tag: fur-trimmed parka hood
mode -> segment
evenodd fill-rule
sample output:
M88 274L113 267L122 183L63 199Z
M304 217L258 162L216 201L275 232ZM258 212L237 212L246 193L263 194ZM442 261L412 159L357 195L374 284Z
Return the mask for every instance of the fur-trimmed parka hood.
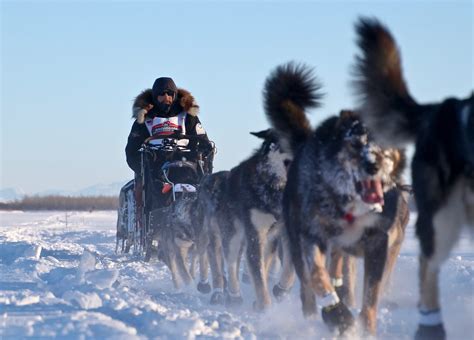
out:
M191 115L196 116L199 111L199 107L196 102L194 98L189 91L182 89L178 89L177 96L170 109L171 115L173 115L173 113L178 114L183 111L185 111ZM134 100L132 108L132 118L136 119L137 122L141 124L144 123L146 114L150 111L150 105L153 105L153 100L152 89L146 89L139 94Z

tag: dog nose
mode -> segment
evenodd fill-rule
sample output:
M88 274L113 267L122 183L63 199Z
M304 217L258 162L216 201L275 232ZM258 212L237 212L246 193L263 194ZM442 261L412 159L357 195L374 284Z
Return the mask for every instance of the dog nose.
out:
M375 175L378 171L378 165L375 163L369 160L365 160L363 165L364 169L368 175Z

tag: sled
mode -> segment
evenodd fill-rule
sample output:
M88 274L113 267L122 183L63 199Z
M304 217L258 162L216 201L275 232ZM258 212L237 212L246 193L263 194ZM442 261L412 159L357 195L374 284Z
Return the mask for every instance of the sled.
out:
M133 254L143 257L145 261L149 261L152 255L158 255L159 251L157 241L153 236L152 225L156 226L159 221L152 221L152 211L169 206L177 200L191 196L197 195L198 186L201 179L204 175L212 172L212 161L216 150L212 142L203 143L203 136L193 136L177 134L165 138L153 136L147 139L140 149L141 157L141 172L135 179L129 182L122 188L117 226L117 240L116 251L118 251L119 243L122 242L121 253L128 253L131 249ZM189 140L188 145L183 145L180 141L185 139ZM159 139L159 144L154 142Z

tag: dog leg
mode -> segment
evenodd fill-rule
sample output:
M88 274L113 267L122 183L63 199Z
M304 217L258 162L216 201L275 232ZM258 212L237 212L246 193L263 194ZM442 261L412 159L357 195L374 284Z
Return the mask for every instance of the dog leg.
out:
M199 259L196 253L195 246L194 244L188 251L189 262L190 262L189 268L189 272L191 276L191 277L193 281L196 277L196 268L198 267L198 263Z
M199 261L199 281L197 286L197 290L203 294L207 294L211 291L211 287L208 280L209 272L209 262L207 249L209 245L209 229L208 231L209 222L208 218L204 216L203 221L203 227L198 234L197 249L196 249Z
M356 277L357 272L356 263L356 257L346 254L343 259L343 286L347 288L347 294L345 298L344 303L349 307L356 307L355 291Z
M432 220L433 236L433 252L430 257L424 253L420 256L420 323L416 335L416 339L426 339L429 337L437 339L444 339L446 336L443 325L439 302L439 293L438 280L439 270L442 263L448 256L455 243L459 238L462 223L463 213L463 182L459 181L453 188L449 196L445 201L446 202L436 213ZM430 220L420 212L419 218L417 222L417 228L421 229L429 227ZM429 242L420 236L420 241L424 250L423 243Z
M273 288L273 294L278 300L282 300L286 296L288 295L291 288L294 284L295 278L295 271L293 263L291 259L290 247L288 238L284 229L281 234L280 241L280 245L282 252L282 270L279 281Z
M391 275L393 272L394 267L399 255L402 244L403 238L404 240L404 235L403 231L397 232L397 238L390 247L388 251L387 261L385 267L385 272L383 278L383 282L382 286L386 292L391 290ZM388 242L391 243L393 242Z
M465 205L466 215L466 222L465 224L471 228L471 232L473 232L474 230L474 179L465 179L463 199Z
M316 302L315 295L312 289L311 284L308 265L305 259L302 243L303 242L302 237L298 232L297 226L301 223L298 219L299 214L293 214L292 211L297 210L293 202L289 206L289 212L286 213L290 218L285 217L286 223L286 234L288 238L291 258L296 273L300 281L300 297L302 304L302 309L304 317L314 317L316 314ZM306 246L310 246L307 243Z
M238 275L238 271L240 259L240 253L243 241L242 236L243 231L243 227L239 222L235 222L235 228L237 231L233 236L224 243L224 251L226 262L227 269L228 273L228 294L226 304L231 305L241 305L243 301L240 290L240 284Z
M329 273L331 278L331 282L338 296L347 306L354 307L355 305L355 258L348 254L344 253L341 249L334 246L332 249L329 268Z
M248 268L247 259L246 261L246 256L245 256L243 264L243 269L241 279L243 283L247 284L251 284L251 280Z
M208 294L211 290L211 287L208 280L209 272L209 260L207 252L205 251L201 252L201 250L198 255L199 255L199 276L200 276L198 285L197 287L198 291L204 294Z
M348 294L348 287L344 285L344 278L345 280L344 271L344 263L348 256L349 255L345 255L341 249L335 246L333 246L331 250L331 254L329 264L329 273L331 278L331 282L339 298L346 303L347 298Z
M446 333L444 329L438 297L439 293L438 280L439 270L430 259L426 258L424 255L420 255L419 261L420 287L420 301L419 305L420 321L415 336L415 340L442 340L446 339Z
M311 268L311 278L312 286L314 290L318 296L324 296L328 293L334 292L334 288L331 284L329 273L327 272L325 264L326 258L325 254L321 250L319 246L315 246L312 255L312 259Z
M193 280L191 275L189 271L188 263L187 262L189 250L189 248L185 247L181 247L177 249L177 253L176 260L180 276L185 285L189 285Z
M344 333L347 329L353 325L354 319L349 309L339 299L331 284L329 274L326 269L326 256L319 246L313 246L311 250L306 252L306 257L310 270L312 289L321 298L320 303L322 306L322 316L323 320L329 328L333 330L337 328L340 334Z
M165 262L168 267L170 270L172 277L173 284L176 289L180 289L182 286L182 282L181 277L180 277L175 254L169 254L165 257L167 257L166 262Z
M281 226L277 224L273 215L268 213L263 212L256 209L250 209L250 221L248 221L246 226L247 250L247 263L251 274L256 296L256 302L253 307L259 311L266 309L271 305L271 298L268 289L268 270L271 262L270 259L274 257L276 246L275 239Z
M343 253L341 249L335 246L333 246L331 250L331 254L329 264L329 273L331 278L334 279L342 279L343 277Z
M242 276L241 274L242 282L245 275L243 274L247 274L248 278L248 282L246 283L250 284L250 276L249 278L247 267L245 263L247 262L245 261L243 261L244 255L243 257L245 247L243 243L240 248L238 257L239 259L238 263L237 272L239 274L242 267Z
M271 305L271 299L267 287L267 269L265 264L264 243L264 238L259 232L251 233L248 230L247 245L247 263L254 287L256 296L256 302L254 303L254 307L257 311L261 311Z
M312 287L312 283L309 269L308 265L304 259L300 258L299 261L295 261L296 272L300 280L301 289L300 293L300 297L302 302L303 313L305 317L311 317L316 315L316 297ZM301 252L300 257L305 256Z
M276 255L278 248L278 239L274 238L270 240L270 238L267 234L266 239L266 243L264 235L264 243L265 243L264 247L264 272L267 282L271 276L277 273L280 269L280 264L279 260Z
M373 335L376 333L376 323L377 309L387 257L388 245L388 235L381 232L376 232L367 237L365 248L364 261L364 277L363 298L362 309L360 315L365 331Z
M321 252L319 247L305 242L305 245L298 244L301 249L299 254L295 254L295 250L298 251L298 249L293 249L294 258L297 256L295 263L296 270L305 287L305 292L301 294L304 295L303 306L312 304L309 300L312 294L314 300L314 292L319 296L324 296L329 293L334 293L334 290L330 282L329 275L325 268L325 255ZM308 294L308 288L311 288L311 294Z
M434 250L430 257L423 254L420 257L420 323L415 338L418 339L426 339L430 337L434 339L444 339L446 335L444 330L439 301L439 292L438 279L440 267L442 263L448 256L459 237L461 230L463 214L462 195L463 192L462 181L459 181L452 191L450 195L446 200L447 203L438 210L433 219L433 226ZM418 224L426 221L419 216ZM423 242L422 237L419 241Z
M222 245L222 241L220 235L218 231L212 230L210 233L209 238L210 242L208 247L209 257L208 257L212 275L213 294L212 295L210 301L211 304L224 304L224 282L223 261L222 256L223 252Z

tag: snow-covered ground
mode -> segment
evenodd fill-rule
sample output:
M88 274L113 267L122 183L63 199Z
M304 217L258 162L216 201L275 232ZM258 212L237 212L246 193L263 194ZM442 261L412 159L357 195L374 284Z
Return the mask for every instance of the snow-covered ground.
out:
M289 299L260 314L252 311L253 292L250 286L243 285L244 305L233 310L209 305L209 296L198 293L194 286L178 291L173 289L169 272L160 262L145 263L129 255L114 254L116 212L106 212L74 212L66 214L62 212L0 212L0 338L43 337L78 338L111 338L118 339L149 338L172 339L188 338L299 339L328 339L333 337L319 318L310 321L303 318L300 308L298 286L294 287ZM418 245L414 236L413 217L393 277L392 289L380 304L378 318L378 339L412 339L418 320L416 309L417 294L417 261ZM474 249L472 239L466 234L443 267L441 281L443 312L449 339L474 339ZM356 333L348 338L360 338Z

